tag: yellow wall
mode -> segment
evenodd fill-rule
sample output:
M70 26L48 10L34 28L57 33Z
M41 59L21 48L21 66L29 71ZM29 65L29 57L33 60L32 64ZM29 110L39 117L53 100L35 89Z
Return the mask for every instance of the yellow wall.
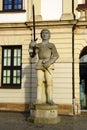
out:
M11 30L5 29L1 31L0 32L0 45L22 45L22 88L16 90L12 89L0 89L0 102L16 102L22 103L31 101L30 100L30 95L32 95L32 100L34 102L35 102L36 96L36 75L35 64L32 64L33 70L32 68L32 73L31 71L30 58L29 59L28 49L29 43L31 40L31 32L29 29L25 28L20 29L14 28L16 29L9 29ZM67 27L60 27L51 28L51 27L47 29L49 29L51 33L51 37L50 41L54 43L57 49L59 54L59 58L55 64L54 76L53 77L54 83L53 92L54 102L58 103L59 104L64 103L68 104L72 104L72 31L71 27L67 28ZM41 28L37 28L36 30L37 32L38 42L42 41L41 40L40 35ZM32 82L34 83L31 83L31 72L32 74ZM0 56L0 60L1 62L1 58ZM31 89L32 86L32 90ZM32 91L32 94L31 93ZM7 99L9 100L6 100Z

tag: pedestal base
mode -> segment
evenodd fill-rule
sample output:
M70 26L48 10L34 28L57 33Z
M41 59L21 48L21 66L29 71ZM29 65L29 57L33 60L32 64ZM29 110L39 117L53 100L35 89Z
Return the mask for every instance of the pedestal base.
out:
M62 14L61 20L73 20L74 18L73 14L71 13L67 14L69 13L65 14Z
M60 119L58 115L58 106L56 105L52 105L44 104L46 105L40 104L41 105L37 104L39 105L34 105L30 110L30 114L29 121L34 123L37 124L56 124L61 121L60 120Z

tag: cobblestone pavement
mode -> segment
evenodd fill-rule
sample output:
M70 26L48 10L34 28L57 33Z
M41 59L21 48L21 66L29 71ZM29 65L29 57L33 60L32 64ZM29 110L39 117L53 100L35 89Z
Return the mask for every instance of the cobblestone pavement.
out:
M0 130L87 130L87 116L60 116L61 120L61 122L55 125L43 125L30 123L30 122L26 120L29 114L28 113L24 113L10 112L0 112Z

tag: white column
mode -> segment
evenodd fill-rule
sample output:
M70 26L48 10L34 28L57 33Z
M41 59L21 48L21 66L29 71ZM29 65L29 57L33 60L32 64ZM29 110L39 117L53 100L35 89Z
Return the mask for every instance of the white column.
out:
M74 17L72 11L72 0L62 0L63 5L62 3L63 8L62 6L63 10L63 13L61 19L62 20L70 20L74 19Z

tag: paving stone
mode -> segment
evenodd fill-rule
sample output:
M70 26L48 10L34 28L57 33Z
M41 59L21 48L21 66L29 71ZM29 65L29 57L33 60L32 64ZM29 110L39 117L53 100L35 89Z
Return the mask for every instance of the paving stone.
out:
M27 121L27 117L29 116L29 113L25 113L11 112L0 112L0 130L26 130L24 129L29 130L49 130L47 129L52 130L87 130L87 116L60 116L61 120L61 122L57 124L54 125L50 124L52 125L37 124L29 123L31 122Z

